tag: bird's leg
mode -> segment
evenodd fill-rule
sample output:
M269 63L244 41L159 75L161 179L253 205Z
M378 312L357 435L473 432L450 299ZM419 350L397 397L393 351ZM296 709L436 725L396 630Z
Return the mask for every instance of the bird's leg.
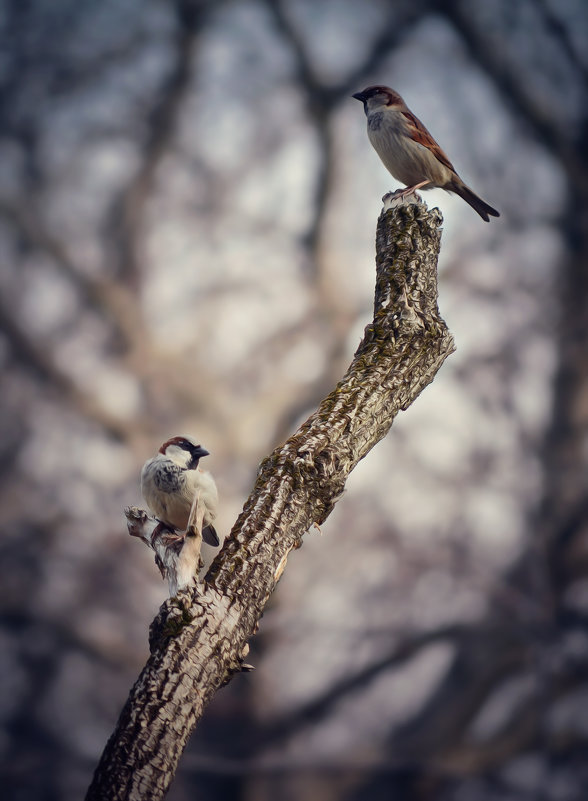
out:
M158 526L153 533L153 538L158 537L165 546L170 546L183 541L185 538L185 532L177 532L176 530L171 528L164 523L160 521Z
M416 195L416 191L430 182L431 181L425 180L415 185L408 187L398 189L393 192L386 193L382 198L382 202L396 201L400 201L412 194Z
M419 189L425 186L431 182L428 180L424 180L415 185L402 189L397 193L396 193L399 198L403 198L411 194L414 194Z
M127 507L124 512L127 519L128 534L143 540L149 547L153 547L154 542L161 540L167 545L183 540L186 533L177 533L162 522L150 516L143 510L136 507Z

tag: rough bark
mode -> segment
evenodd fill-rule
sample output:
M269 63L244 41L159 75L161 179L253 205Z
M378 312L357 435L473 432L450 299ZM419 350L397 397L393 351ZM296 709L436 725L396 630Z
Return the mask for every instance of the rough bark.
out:
M172 781L182 750L208 702L219 687L241 668L248 642L283 571L290 552L300 546L302 537L313 523L321 524L332 510L352 469L389 430L398 411L405 410L432 379L455 344L437 308L437 261L441 235L441 214L417 203L386 206L378 222L376 242L377 269L374 316L346 374L299 430L262 462L253 491L204 582L183 591L163 604L150 629L151 655L128 698L114 732L104 749L86 799L161 799Z

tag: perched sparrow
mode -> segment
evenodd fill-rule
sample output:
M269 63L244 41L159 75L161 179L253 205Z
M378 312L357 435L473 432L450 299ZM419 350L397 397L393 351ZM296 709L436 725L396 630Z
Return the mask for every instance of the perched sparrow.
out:
M210 473L199 467L199 460L210 453L192 439L176 435L162 444L157 455L144 464L141 474L141 492L152 514L168 527L182 531L186 530L194 496L199 492L199 503L204 505L204 512L202 536L205 543L216 546L220 543L213 524L217 514L218 497L216 485Z
M399 195L405 196L420 188L428 189L438 187L457 194L465 200L485 221L489 221L489 216L500 217L499 212L479 198L462 180L445 154L419 119L412 114L399 94L386 86L371 86L352 96L363 103L366 115L369 140L387 169L393 177L407 186Z

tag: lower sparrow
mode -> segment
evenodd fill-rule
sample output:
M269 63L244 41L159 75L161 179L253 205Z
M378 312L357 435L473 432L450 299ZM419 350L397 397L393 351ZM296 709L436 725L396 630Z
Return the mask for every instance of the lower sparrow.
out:
M185 531L187 526L193 502L198 493L199 502L204 506L202 537L205 543L215 546L219 546L219 540L213 524L217 514L218 496L215 482L210 473L199 467L199 460L210 453L191 438L186 436L175 436L163 443L156 455L144 464L141 475L141 488L143 496L151 512L167 527L174 530Z

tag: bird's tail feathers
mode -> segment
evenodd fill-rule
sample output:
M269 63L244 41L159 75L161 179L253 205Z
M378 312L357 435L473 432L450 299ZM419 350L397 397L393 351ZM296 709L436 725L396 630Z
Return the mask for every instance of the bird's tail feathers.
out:
M202 537L204 542L212 546L218 546L220 543L217 532L213 525L210 524L202 529Z
M489 215L495 217L499 217L500 213L495 209L484 201L471 190L468 186L463 183L453 183L449 186L445 187L450 191L454 192L467 202L485 221L489 222Z

